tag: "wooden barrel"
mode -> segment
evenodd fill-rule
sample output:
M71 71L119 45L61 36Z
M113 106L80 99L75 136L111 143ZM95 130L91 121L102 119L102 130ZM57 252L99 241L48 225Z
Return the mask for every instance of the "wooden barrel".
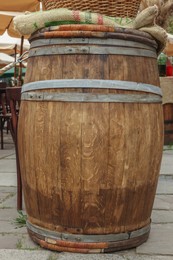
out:
M18 135L20 162L26 210L28 216L27 225L28 231L32 239L43 247L53 250L86 253L94 253L110 252L135 247L147 240L150 229L150 221L159 173L162 154L163 140L163 131L162 104L157 65L156 42L147 34L132 30L121 29L117 32L87 34L83 33L82 38L78 35L73 38L68 34L45 37L36 35L32 37L25 82L22 89L22 97L18 128Z

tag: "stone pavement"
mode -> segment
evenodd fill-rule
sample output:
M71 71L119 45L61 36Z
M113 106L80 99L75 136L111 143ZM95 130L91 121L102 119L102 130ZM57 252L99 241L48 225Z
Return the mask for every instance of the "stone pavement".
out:
M0 259L3 260L69 260L80 260L84 259L95 260L173 260L173 148L172 150L168 147L164 149L156 197L152 213L152 223L150 235L148 241L135 249L118 252L111 254L91 254L87 255L81 254L63 253L53 252L41 248L30 239L28 235L25 227L20 227L16 224L15 220L19 215L16 209L16 176L15 155L14 146L9 134L5 136L5 149L0 151Z

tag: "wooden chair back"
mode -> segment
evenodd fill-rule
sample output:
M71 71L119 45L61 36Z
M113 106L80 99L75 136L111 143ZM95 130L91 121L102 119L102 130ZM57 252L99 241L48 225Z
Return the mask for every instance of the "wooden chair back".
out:
M17 129L18 117L20 109L21 93L21 87L7 87L6 90L7 98L9 102L11 113L11 119L10 126L11 134L13 138L15 146L16 155L16 159L17 177L17 209L20 210L22 209L22 184L20 166L20 160L18 154L17 132Z
M3 134L5 123L7 123L7 134L8 132L9 127L9 123L11 116L11 114L9 110L9 106L7 98L6 93L7 84L4 82L0 82L0 135L1 149L4 149L4 134Z
M17 128L18 116L20 107L21 97L21 87L7 87L6 90L7 98L9 102L11 114L11 130L13 139L16 144L17 138Z

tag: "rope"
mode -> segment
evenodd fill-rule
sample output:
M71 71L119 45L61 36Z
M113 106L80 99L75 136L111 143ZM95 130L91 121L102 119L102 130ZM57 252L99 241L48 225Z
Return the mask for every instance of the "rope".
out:
M16 65L23 62L24 61L28 59L28 57L27 53L28 55L28 51L24 52L21 56L19 56L16 62L13 62L0 69L0 75L4 74L4 73L14 67L16 66L14 65ZM27 57L24 56L27 55L27 56Z

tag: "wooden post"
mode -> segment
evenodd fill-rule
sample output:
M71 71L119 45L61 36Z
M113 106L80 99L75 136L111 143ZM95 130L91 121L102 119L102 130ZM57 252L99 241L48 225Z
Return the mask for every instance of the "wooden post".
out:
M15 84L16 86L17 72L17 68L15 63L14 70L14 76ZM15 58L15 62L16 64L17 56L17 43L14 48Z
M22 61L19 65L18 81L18 86L21 86L22 84ZM21 39L20 53L20 57L23 53L23 48L24 36L22 36Z

